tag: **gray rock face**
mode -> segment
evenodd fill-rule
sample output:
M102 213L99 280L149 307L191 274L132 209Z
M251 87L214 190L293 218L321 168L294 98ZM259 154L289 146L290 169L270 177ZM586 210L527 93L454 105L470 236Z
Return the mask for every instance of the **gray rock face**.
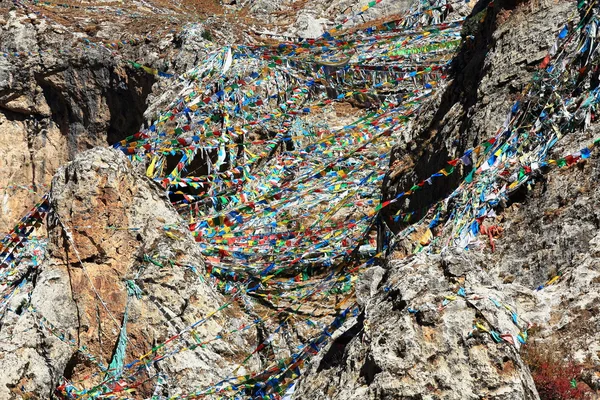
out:
M142 122L141 113L145 108L145 100L154 82L153 76L119 68L116 59L106 47L94 47L84 48L77 38L59 25L49 20L37 18L35 14L25 15L11 11L5 24L0 31L1 48L9 55L1 57L0 106L10 119L25 119L35 117L40 121L52 116L51 122L57 125L63 135L68 136L72 156L77 150L92 147L134 132Z
M444 91L440 91L432 100L424 105L408 131L407 137L392 150L392 164L398 160L414 166L401 173L391 173L384 186L384 197L392 198L445 166L447 161L463 155L465 151L490 138L503 124L517 95L527 86L540 63L556 39L556 35L570 15L575 12L576 5L568 2L553 4L533 4L517 7L509 2L501 2L484 12L482 3L464 25L463 33L468 39L453 61L451 76L452 80ZM463 177L459 173L429 190L423 190L412 196L406 211L419 210L449 195ZM389 213L394 214L399 208L390 208ZM483 15L487 15L482 24Z
M129 60L163 71L180 74L197 64L212 43L202 36L206 28L204 24L198 24L180 33L135 30L122 19L100 23L88 14L59 22L54 14L36 14L20 7L8 9L4 3L0 3L0 160L0 179L3 199L0 208L0 230L6 231L33 205L37 198L31 191L41 194L46 191L57 168L71 160L80 152L95 147L114 143L137 132L143 123L153 118L160 108L169 105L159 101L166 87L172 87L174 79L160 78L130 66ZM98 44L124 37L128 43L115 49ZM156 104L146 115L147 103Z
M595 390L600 389L600 360L597 353L600 348L600 336L597 331L599 320L598 294L600 290L600 262L598 248L600 229L598 214L598 203L600 199L598 156L586 163L571 168L550 173L543 182L534 187L523 203L516 204L506 211L503 236L497 242L496 252L483 264L502 282L503 291L513 291L512 296L520 306L524 317L536 328L531 336L533 346L538 345L557 350L557 359L566 360L572 359L584 366L582 377L587 385ZM560 275L560 279L554 285L544 286L546 282ZM597 136L597 126L591 126L593 132ZM536 292L530 289L544 287ZM575 142L567 146L578 146Z
M456 399L485 397L492 399L538 399L529 370L522 361L522 353L532 346L548 346L556 350L556 363L573 359L584 366L579 383L598 391L600 336L595 328L600 314L598 299L600 277L598 207L598 157L585 164L549 174L545 182L535 186L524 202L512 205L502 217L504 232L496 241L496 251L444 253L440 255L421 254L398 260L390 259L384 267L373 267L364 273L357 284L357 297L365 309L360 318L348 322L322 354L313 361L307 374L296 387L295 398L374 398L431 398ZM473 327L476 322L503 335L511 335L513 343L496 343L489 334ZM515 336L525 327L530 327L527 347L521 346ZM560 272L562 276L558 283L535 290ZM518 327L512 320L513 310L517 316ZM466 296L457 295L461 287Z
M0 55L0 154L4 162L0 174L5 198L0 213L0 229L6 231L37 199L28 190L44 194L58 166L70 160L80 151L118 140L136 132L142 123L146 99L155 80L154 76L121 68L106 48L85 48L66 28L32 14L26 15L11 10L0 29L0 50L8 55Z
M122 375L142 374L150 380L137 390L140 398L150 397L156 388L158 375L169 376L159 394L171 396L209 387L222 377L230 375L237 365L235 356L257 341L253 330L229 334L227 341L214 340L218 336L250 323L234 303L213 315L225 300L202 280L204 266L199 249L175 210L146 178L137 175L128 160L118 151L101 148L80 154L72 163L60 169L53 181L50 202L53 211L50 215L48 257L38 268L35 276L10 303L2 328L0 369L11 372L0 377L0 397L7 399L29 394L46 397L58 386L60 377L75 381L82 380L86 388L99 383L105 376L88 373L97 372L111 363L119 343L122 327L126 322L127 344L123 351L125 364L142 357L148 368L125 368ZM157 353L149 347L163 343L175 335L180 335ZM32 306L16 312L28 297ZM158 363L150 361L158 354L167 355ZM245 367L254 367L252 359ZM193 328L189 326L204 319Z
M386 275L380 283L376 294L364 301L364 311L345 332L338 335L329 348L313 361L309 370L296 389L295 398L322 399L412 399L418 398L461 399L538 399L537 392L527 368L513 345L496 343L490 335L472 330L475 320L505 334L517 335L519 331L505 310L494 306L489 296L502 303L513 303L485 272L478 270L468 254L442 256L419 256L399 261L390 261L386 267ZM455 276L448 270L450 264L465 265L465 275ZM464 297L455 294L463 286L467 288ZM361 280L369 277L373 273L367 272ZM444 299L455 298L445 304Z

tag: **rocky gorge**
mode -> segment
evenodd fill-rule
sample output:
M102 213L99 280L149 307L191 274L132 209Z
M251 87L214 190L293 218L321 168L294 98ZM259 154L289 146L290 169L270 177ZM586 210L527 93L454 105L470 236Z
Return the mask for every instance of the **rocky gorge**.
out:
M0 184L2 188L0 274L0 398L270 399L595 399L600 391L600 348L598 295L600 287L600 170L598 166L598 6L595 1L333 1L153 2L0 2Z

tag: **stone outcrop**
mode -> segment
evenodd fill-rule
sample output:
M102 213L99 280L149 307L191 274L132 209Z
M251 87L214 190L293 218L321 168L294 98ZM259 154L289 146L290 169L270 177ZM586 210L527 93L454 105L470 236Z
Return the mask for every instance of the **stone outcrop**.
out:
M173 73L182 73L198 63L210 42L203 37L206 27L200 24L184 32L172 32L168 29L155 30L128 25L128 19L116 19L94 25L95 17L87 15L72 26L49 11L50 17L21 7L9 9L0 3L0 125L0 231L6 231L48 190L50 182L58 167L73 159L76 155L85 150L114 143L137 132L142 125L168 104L167 98L178 88L173 88L173 79L160 79L153 75L129 66L128 61L136 61L142 65ZM114 49L103 43L118 37L125 38L124 43ZM172 89L165 93L165 86ZM148 110L148 103L155 106Z
M46 192L51 179L58 168L83 150L113 142L136 132L143 121L145 102L155 80L153 76L136 71L123 69L105 48L94 48L83 50L81 44L75 48L77 41L66 28L32 14L25 16L12 11L3 16L5 20L0 21L0 41L3 51L12 51L12 55L0 57L0 146L2 163L0 177L3 202L0 211L0 229L5 231L31 207L38 196ZM14 52L25 54L32 52L34 56L14 56Z
M488 297L493 297L496 301L512 303L489 275L470 259L470 255L450 254L439 256L421 255L402 260L389 261L385 267L375 267L365 273L357 287L357 295L363 306L363 313L336 336L328 350L320 354L296 389L296 398L320 399L406 399L429 398L458 399L539 399L532 378L514 346L507 344L498 345L490 336L472 331L475 320L513 336L519 333L506 310L495 307ZM462 286L467 287L465 297L459 297L443 306L443 301Z
M103 375L89 375L89 371L99 371L98 364L107 367L117 352L122 327L125 323L127 342L123 360L126 365L144 355L147 362L160 354L167 356L159 362L149 362L147 370L125 369L124 377L135 372L153 376L164 371L173 381L164 382L164 395L172 396L171 386L187 392L209 387L226 375L230 375L246 350L256 342L255 329L227 335L227 341L214 339L249 322L235 303L212 315L226 301L203 281L204 266L199 249L177 213L152 182L136 174L131 163L120 153L103 147L83 153L57 172L50 192L49 241L47 257L18 296L14 297L9 307L18 312L7 313L2 323L0 370L10 371L0 377L0 398L10 398L31 395L49 398L61 376L74 381L81 381L88 388L103 381ZM138 398L150 397L155 387L138 387ZM151 349L178 334L182 335L160 350ZM27 310L19 310L19 305L26 302L31 301ZM188 327L205 318L193 331ZM207 344L197 347L196 339Z
M452 80L447 87L426 104L412 124L404 141L393 148L391 164L398 163L397 171L392 168L384 186L384 198L392 198L414 182L419 182L446 165L447 160L462 156L466 150L473 147L492 136L502 126L515 99L526 87L540 63L556 39L556 34L570 15L574 14L576 5L566 2L547 4L533 2L520 4L508 2L494 2L494 7L486 8L487 3L479 2L462 28L465 42L452 62L451 71ZM415 194L408 205L404 204L388 209L388 215L395 214L400 207L405 211L419 210L449 195L464 177L459 173L433 187Z
M588 386L596 391L600 389L600 335L596 329L600 315L598 296L600 289L600 218L598 206L600 199L598 156L588 162L568 169L549 173L543 183L535 186L523 202L514 204L503 216L504 231L493 254L488 254L483 266L502 283L499 287L515 299L525 318L532 324L531 345L555 351L555 359L576 362L583 367L582 378ZM555 284L536 290L558 275L561 279ZM591 134L598 136L598 125L592 125ZM578 138L566 146L576 147Z
M528 347L495 342L489 334L473 331L473 324L478 321L504 334L517 335L519 330L511 319L513 315L503 307L497 307L490 298L514 311L521 326L529 326L529 347L555 350L554 361L572 360L584 366L581 383L594 390L599 390L600 362L598 355L600 336L596 328L599 316L598 297L600 278L600 226L598 222L599 180L596 159L583 165L549 174L546 181L535 188L522 203L515 203L502 215L503 235L497 239L495 252L450 252L439 255L420 255L398 260L389 259L384 267L375 267L365 272L357 287L357 295L364 307L363 314L340 330L333 342L312 364L306 376L296 388L296 398L395 398L445 398L538 399L528 368L523 365L522 354ZM559 283L536 290L559 272L563 275ZM462 286L466 296L455 296Z

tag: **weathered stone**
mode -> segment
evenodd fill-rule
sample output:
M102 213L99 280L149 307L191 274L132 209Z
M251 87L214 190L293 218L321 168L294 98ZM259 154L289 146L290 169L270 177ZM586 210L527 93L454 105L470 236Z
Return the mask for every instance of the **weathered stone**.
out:
M209 340L249 322L235 304L226 308L195 328L196 336L210 343L190 350L195 341L187 327L224 305L224 299L203 281L204 265L200 251L183 222L166 197L159 192L152 182L136 174L130 162L119 152L103 147L80 154L73 162L58 170L49 195L52 212L50 216L48 258L38 269L38 277L23 290L30 293L32 310L10 315L11 321L3 321L3 331L10 330L12 339L7 343L1 341L0 369L11 372L0 377L0 395L4 398L15 398L19 395L49 393L57 386L59 377L82 381L87 388L104 377L88 373L98 371L98 366L85 357L91 353L105 367L111 362L124 319L124 312L128 309L125 364L149 352L152 346L164 342L172 336L188 330L171 344L172 348L189 347L148 367L152 375L163 370L173 381L167 385L186 391L207 387L224 375L230 375L236 366L237 356L257 342L254 331L229 335L226 342ZM133 282L140 290L139 297L128 295L127 288ZM153 386L149 384L138 389L145 398L152 394ZM21 299L16 297L11 304L11 309L18 309ZM46 330L42 326L53 326L54 334ZM47 323L38 324L42 315ZM77 348L86 348L78 354ZM254 368L251 360L247 367Z
M455 293L459 284L451 277L445 277L442 257L421 255L402 261L392 261L387 267L387 277L381 284L378 293L365 302L363 318L349 323L361 324L360 329L352 328L355 334L339 352L335 357L325 350L321 354L329 354L329 359L317 357L296 389L295 398L320 399L410 399L417 398L478 399L484 397L491 399L538 399L537 392L527 368L521 360L515 347L507 344L498 344L487 334L472 334L474 321L480 319L502 332L518 333L506 311L495 307L488 297L493 295L499 302L509 301L502 292L493 287L476 285L467 289L466 298L459 297L442 308L444 297ZM474 269L467 272L466 282L477 282L483 273ZM334 348L340 339L334 339L330 347Z

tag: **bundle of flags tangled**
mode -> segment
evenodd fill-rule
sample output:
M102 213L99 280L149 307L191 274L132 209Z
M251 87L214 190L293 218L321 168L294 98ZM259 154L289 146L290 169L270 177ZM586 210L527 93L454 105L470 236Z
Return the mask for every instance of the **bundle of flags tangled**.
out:
M297 352L272 359L270 367L242 376L233 376L177 398L280 398L292 388L307 361L324 347L335 330L360 310L352 295L358 272L372 264L417 225L410 225L384 248L375 249L373 232L381 210L451 174L459 164L471 170L449 197L435 204L419 223L427 227L427 240L421 240L419 249L435 251L450 245L468 249L476 244L483 219L492 216L514 190L535 180L535 172L551 166L567 166L589 157L598 140L581 150L557 160L549 159L551 147L563 136L591 123L599 96L598 89L580 84L596 66L597 57L595 3L581 3L579 20L568 22L522 98L508 112L506 124L492 137L392 199L381 202L381 184L388 169L390 152L422 105L444 85L450 60L461 43L462 20L447 20L452 6L442 0L420 2L400 19L372 27L343 32L340 25L317 39L258 46L233 45L214 50L202 63L173 81L181 90L149 127L113 145L135 163L144 164L147 176L163 186L204 254L210 281L231 299L214 313L241 299L248 305L261 298L275 303L275 309L296 310L309 302L328 301L331 294L343 294L342 305L332 322L303 320L316 329L313 338L297 345ZM2 241L0 279L0 314L43 256L44 243L33 234L50 209L45 197ZM189 335L200 321L152 349L170 349L159 356L144 355L135 360L114 359L109 366L103 365L84 349L75 349L98 365L98 374L105 376L101 385L82 388L64 379L56 392L64 398L127 398L139 385L146 367L178 352L194 349L186 346L172 347L185 333ZM281 321L280 310L266 314L242 330L277 320L273 334L248 352L240 367L272 343L275 335L288 329L289 316ZM344 126L333 127L329 121L339 104L349 102L360 105L362 117ZM45 328L60 339L68 341L50 322L39 316ZM168 378L159 374L153 378L157 393ZM226 339L224 334L217 338L197 338L196 345ZM133 281L128 287L131 296L141 295ZM164 263L173 261L147 257L147 262ZM165 226L165 235L174 234Z

